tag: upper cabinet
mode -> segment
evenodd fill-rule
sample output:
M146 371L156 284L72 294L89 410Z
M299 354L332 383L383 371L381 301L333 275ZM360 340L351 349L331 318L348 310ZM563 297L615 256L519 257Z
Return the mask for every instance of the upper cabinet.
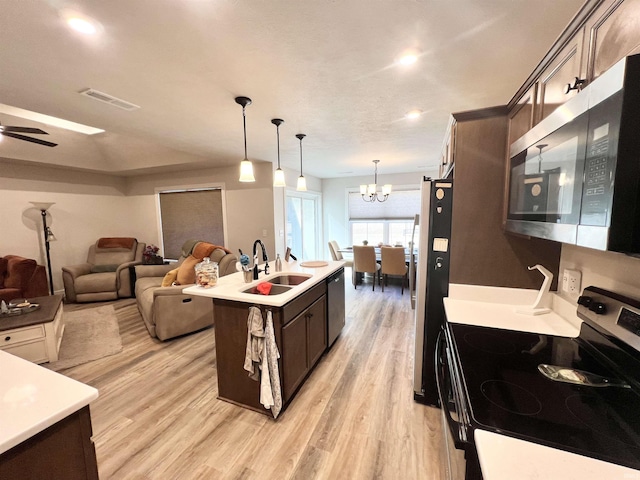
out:
M586 72L588 77L591 81L596 78L622 58L626 56L640 52L640 0L612 0L603 2L589 18L585 24L589 51Z
M534 121L535 125L545 118L559 106L574 96L581 88L581 82L585 80L582 65L582 49L583 29L576 33L571 42L562 49L554 60L541 74L537 83L538 89L538 107Z
M516 94L508 105L509 109L509 145L568 100L577 94L581 87L587 85L623 57L640 52L640 0L587 0L581 9Z
M537 84L534 84L518 101L510 110L508 115L509 123L509 139L513 139L512 141L519 138L534 126L534 114L537 110Z

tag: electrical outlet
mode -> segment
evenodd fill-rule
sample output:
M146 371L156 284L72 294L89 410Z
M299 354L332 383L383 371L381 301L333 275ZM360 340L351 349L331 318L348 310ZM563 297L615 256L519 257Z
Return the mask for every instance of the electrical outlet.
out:
M577 270L564 269L563 273L562 284L562 290L572 295L579 295L581 291L581 272Z

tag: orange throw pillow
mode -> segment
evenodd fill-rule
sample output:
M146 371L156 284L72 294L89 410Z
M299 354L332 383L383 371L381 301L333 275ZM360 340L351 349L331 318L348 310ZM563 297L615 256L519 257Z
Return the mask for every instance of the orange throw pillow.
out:
M194 266L202 260L197 258L192 255L189 255L178 268L177 276L177 280L178 284L182 285L195 284L195 271Z

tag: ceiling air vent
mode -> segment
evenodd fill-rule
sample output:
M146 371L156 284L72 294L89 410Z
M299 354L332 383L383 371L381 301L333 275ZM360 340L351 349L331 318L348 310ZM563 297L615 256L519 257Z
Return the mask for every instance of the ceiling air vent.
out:
M136 105L113 96L103 92L98 91L94 89L87 89L80 92L79 93L94 99L114 106L125 110L130 111L140 108L140 106Z

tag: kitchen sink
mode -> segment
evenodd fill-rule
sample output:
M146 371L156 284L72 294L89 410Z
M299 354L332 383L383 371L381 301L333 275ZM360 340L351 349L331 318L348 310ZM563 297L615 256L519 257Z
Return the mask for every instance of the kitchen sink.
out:
M271 288L269 295L277 295L288 292L293 286L273 284ZM263 295L258 291L257 286L254 286L242 291L242 293L246 293L258 295Z
M282 274L272 278L265 280L273 284L285 286L287 285L292 286L298 285L311 278L311 275L307 275L301 274L295 273L297 274Z

